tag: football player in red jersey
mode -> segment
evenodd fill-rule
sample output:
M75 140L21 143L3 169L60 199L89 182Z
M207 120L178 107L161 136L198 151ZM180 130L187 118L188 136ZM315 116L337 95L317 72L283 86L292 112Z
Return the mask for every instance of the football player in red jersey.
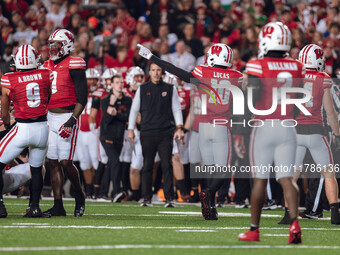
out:
M207 86L210 94L214 92L219 103L215 103L215 98L211 97L207 103L207 107L206 114L201 114L199 122L199 145L202 157L203 164L207 166L215 166L224 167L230 165L231 155L231 136L229 124L230 116L229 112L232 101L232 97L229 89L225 88L226 84L241 87L243 80L243 76L239 71L231 70L233 55L232 49L228 46L221 43L212 45L207 53L206 61L207 65L197 65L192 73L180 69L169 63L158 58L151 53L149 49L139 44L140 49L139 54L145 58L150 60L165 70L175 75L185 82L192 83L201 87L202 84ZM217 220L218 218L215 202L215 197L216 191L224 184L225 178L213 178L207 189L203 190L200 194L200 198L202 207L202 215L207 220ZM202 99L207 97L206 89L204 90L199 90ZM218 119L226 120L219 124L214 123Z
M1 116L7 130L10 125L10 116L9 109L11 100L13 101L15 112L15 118L17 123L0 142L0 190L3 190L3 182L2 171L7 164L18 156L26 147L30 148L29 162L31 171L32 179L30 190L31 196L29 209L23 217L42 217L43 215L39 207L39 200L43 185L42 165L47 151L48 128L47 121L47 107L51 91L51 84L53 79L53 75L51 71L44 69L37 70L39 59L37 51L31 45L21 45L13 57L17 72L4 74L1 79L2 94L1 107ZM7 217L7 212L2 200L2 192L0 193L0 217Z
M297 148L295 165L298 169L294 177L295 183L298 180L305 155L308 148L316 165L322 167L323 171L321 172L324 179L326 195L330 204L331 212L331 223L336 225L340 224L338 197L338 186L333 167L333 158L331 149L325 134L321 112L321 105L325 109L328 121L335 137L335 144L336 150L340 150L340 134L337 114L334 108L333 101L331 95L332 79L327 73L323 72L325 56L322 49L318 46L314 44L308 44L299 52L299 61L302 62L306 69L304 84L304 88L309 90L313 97L304 105L312 115L307 116L300 113L296 119L298 125L296 128L297 134ZM286 212L281 224L288 224L288 211L286 207Z
M97 130L94 128L90 128L89 118L91 111L93 93L97 90L100 79L100 74L97 70L93 68L86 69L86 75L88 90L88 100L86 105L82 113L79 118L80 122L80 127L78 135L78 140L76 148L77 154L79 158L80 163L80 167L83 172L85 184L85 190L87 198L91 198L93 194L93 187L94 169L97 169L99 164L98 159L98 139Z
M82 58L69 56L74 48L74 37L72 33L65 29L58 29L50 35L48 40L50 59L44 63L44 67L52 70L54 77L52 84L52 93L48 108L49 138L49 143L47 155L51 170L51 180L54 198L54 206L45 212L53 216L66 216L62 200L62 195L64 180L63 168L70 180L75 191L75 205L74 216L79 217L83 215L85 208L85 197L82 191L80 182L78 169L73 165L73 158L75 150L79 125L78 118L84 109L87 102L87 96L88 92L86 78L85 74L86 64Z
M293 122L293 105L287 105L287 110L286 115L282 114L279 106L271 114L263 115L256 114L255 119L259 120L256 124L252 131L250 145L250 163L252 168L253 180L253 184L251 196L251 227L249 231L238 236L238 239L242 241L260 241L259 228L260 219L265 197L265 192L270 171L266 171L265 167L269 168L273 162L279 167L288 167L289 171L281 170L275 171L276 178L283 188L284 195L287 199L290 217L289 239L287 243L301 243L301 230L297 219L298 213L298 187L292 181L296 150L296 134ZM288 27L280 22L270 22L261 29L259 36L259 58L248 62L246 66L246 70L248 75L248 87L252 88L254 101L256 101L256 105L255 109L262 110L270 109L273 103L273 88L280 91L283 87L299 87L301 86L305 71L303 66L299 61L287 58L285 58L286 53L290 50L292 38ZM281 120L286 120L288 128L281 125ZM297 97L293 93L290 97ZM278 104L282 102L280 96ZM259 123L263 123L262 127Z

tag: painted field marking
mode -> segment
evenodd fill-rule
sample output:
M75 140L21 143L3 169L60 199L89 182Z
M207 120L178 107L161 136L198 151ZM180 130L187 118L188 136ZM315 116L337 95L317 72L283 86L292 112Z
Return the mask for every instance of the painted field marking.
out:
M81 246L58 246L36 247L0 247L0 251L4 251L8 252L13 251L52 251L56 250L60 251L75 250L95 250L100 249L104 250L119 249L339 249L340 246L318 246L296 245L224 245L220 246L200 245L91 245L85 245Z
M278 237L287 237L290 235L288 234L263 234L263 236Z
M159 227L149 226L103 226L83 225L85 226L79 225L38 225L40 226L32 225L10 225L8 226L0 226L0 229L17 228L21 229L25 228L48 229L101 229L117 230L134 229L167 229L178 230L182 229L203 230L248 230L249 228L248 226L244 227L177 227L179 226L173 227L169 226L169 227L163 226L165 227L157 226ZM340 231L340 228L301 228L302 230L313 231ZM289 228L269 227L261 227L262 230L280 230L287 231Z
M185 229L181 230L174 230L177 232L217 232L217 230L196 230Z

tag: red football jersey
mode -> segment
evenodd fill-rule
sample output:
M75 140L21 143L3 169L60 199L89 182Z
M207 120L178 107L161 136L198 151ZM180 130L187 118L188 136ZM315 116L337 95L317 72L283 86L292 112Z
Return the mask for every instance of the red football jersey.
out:
M47 114L47 110L48 100L51 90L51 85L53 78L53 74L50 70L46 69L31 70L33 71L20 72L8 73L2 76L0 85L11 90L9 96L13 103L15 110L15 118L28 119L37 117L42 116Z
M304 82L304 88L310 91L312 95L312 97L309 102L303 104L306 109L312 114L308 116L301 113L299 114L296 120L299 124L317 124L322 125L323 123L321 112L322 102L323 97L325 88L332 88L332 79L328 74L324 72L320 72L313 70L306 70Z
M52 60L49 60L44 63L44 67L50 69L54 75L54 79L52 83L52 95L50 101L48 105L48 109L64 107L75 105L77 101L77 98L75 90L75 86L69 72L70 69L79 69L86 70L86 63L82 58L69 56L63 60L58 64L54 64Z
M281 115L281 109L280 105L281 97L281 93L280 88L285 87L300 87L303 78L305 74L305 70L301 62L292 59L280 58L266 58L251 60L246 64L246 70L247 74L256 76L260 78L263 84L261 98L256 103L255 109L260 110L267 110L271 108L273 95L273 88L278 88L277 95L278 93L278 104L276 109L271 115L256 115L254 119L259 119L263 120L268 119L293 119L293 109L294 105L290 104L286 106L286 115ZM289 93L286 97L294 98L296 97L296 93Z
M191 95L193 107L193 112L190 117L193 118L192 124L192 128L193 130L198 132L199 126L199 122L201 111L201 101L200 94L197 87L194 87L192 91L191 89Z
M182 87L178 87L177 90L179 98L183 100L180 101L181 105L181 108L182 112L184 111L185 118L189 112L190 108L190 89L183 86Z
M201 114L199 121L205 123L213 123L215 119L219 119L228 120L229 124L230 115L229 111L232 100L232 95L228 89L222 87L220 86L227 85L231 85L239 87L243 84L243 75L239 71L228 69L224 69L205 66L201 65L197 65L192 73L195 77L201 80L205 84L210 86L218 92L219 99L211 89L210 94L215 98L213 98L205 91L202 89L208 90L210 89L204 86L200 86L199 92L202 99L202 95L207 95L207 109L206 114ZM221 103L219 100L220 97Z

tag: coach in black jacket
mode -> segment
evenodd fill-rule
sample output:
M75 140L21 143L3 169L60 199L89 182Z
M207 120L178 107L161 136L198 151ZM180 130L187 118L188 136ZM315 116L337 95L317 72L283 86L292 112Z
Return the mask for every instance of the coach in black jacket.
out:
M144 163L142 171L142 194L144 201L140 206L147 206L151 205L152 191L152 174L155 155L158 150L161 161L164 182L163 184L166 201L165 207L173 207L172 199L174 198L173 189L173 180L172 157L173 139L183 140L184 136L183 127L183 121L179 99L176 88L172 85L163 82L161 77L162 73L162 69L152 62L149 73L150 81L139 87L132 104L128 128L128 135L131 141L134 142L134 129L138 113L141 112L140 135Z
M112 183L113 183L114 194L113 198L121 192L120 182L121 170L119 159L123 144L124 134L126 127L132 102L131 97L124 95L122 91L124 86L123 79L120 75L112 76L111 84L112 88L112 92L107 96L101 100L101 106L103 114L100 127L100 141L103 146L108 157L109 158L107 167L111 174Z

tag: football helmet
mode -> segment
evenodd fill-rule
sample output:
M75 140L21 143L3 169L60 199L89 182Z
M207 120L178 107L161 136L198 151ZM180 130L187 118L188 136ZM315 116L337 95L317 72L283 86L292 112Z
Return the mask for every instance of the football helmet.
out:
M92 92L96 90L98 86L98 82L100 79L100 73L94 68L90 68L85 71L86 76L86 79L91 79L89 82L89 80L87 81L88 85L88 88L90 92ZM96 79L98 80L95 80Z
M216 65L224 66L226 67L230 67L232 66L233 52L231 48L225 44L221 43L217 43L217 44L212 45L209 49L206 55L206 62L208 66L212 67Z
M126 82L128 85L135 86L140 86L144 81L144 76L145 74L141 67L135 66L133 66L128 69L126 76ZM143 77L143 81L141 82L137 82L135 79L136 74L137 75L142 75Z
M71 53L74 49L74 35L69 31L65 29L57 29L56 31L51 34L48 40L48 44L50 57L53 61Z
M109 69L106 69L103 73L101 77L103 80L107 79L111 79L112 77L118 73L116 69L112 68L107 68Z
M12 55L17 70L18 69L34 69L38 67L40 56L36 50L35 49L35 48L30 45L21 45L17 50L14 55Z
M166 71L165 70L165 74L163 78L163 82L174 85L177 88L179 86L177 81L177 77L174 75Z
M324 67L325 57L322 48L317 45L313 44L308 44L300 51L299 56L299 60L306 68L310 68L315 69L318 71L322 71Z
M101 77L102 79L102 85L108 93L111 89L111 81L112 77L118 74L117 70L113 68L109 68L105 70Z
M259 56L260 58L267 54L269 50L270 51L282 51L286 52L290 50L292 41L292 38L291 33L288 27L281 22L271 22L267 24L261 29L258 39Z

